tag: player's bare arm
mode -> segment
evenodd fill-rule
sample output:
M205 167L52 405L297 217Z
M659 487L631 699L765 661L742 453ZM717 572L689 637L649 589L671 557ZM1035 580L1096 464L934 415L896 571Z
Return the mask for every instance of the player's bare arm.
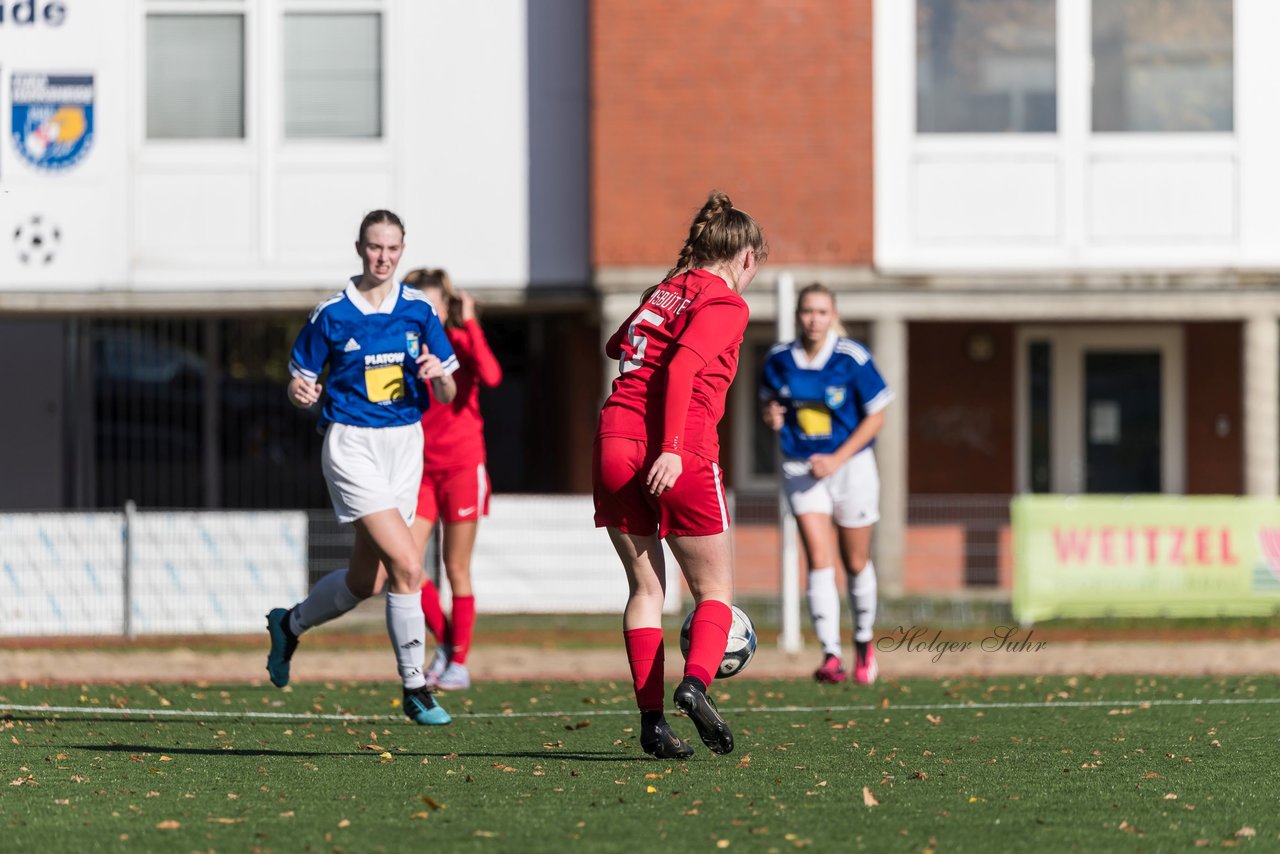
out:
M419 380L425 384L430 383L435 399L442 403L451 403L455 397L458 390L452 375L444 373L443 365L439 358L424 350L417 358Z

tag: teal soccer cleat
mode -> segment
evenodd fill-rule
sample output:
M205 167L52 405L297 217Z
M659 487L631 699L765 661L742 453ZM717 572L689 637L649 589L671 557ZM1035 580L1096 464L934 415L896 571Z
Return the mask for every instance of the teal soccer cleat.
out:
M271 641L271 646L267 661L267 669L272 683L278 687L285 687L290 681L290 661L298 645L298 639L289 626L290 609L275 608L267 616L267 626Z
M419 725L435 726L449 724L452 718L436 701L428 687L425 686L413 689L404 689L403 709L407 717Z

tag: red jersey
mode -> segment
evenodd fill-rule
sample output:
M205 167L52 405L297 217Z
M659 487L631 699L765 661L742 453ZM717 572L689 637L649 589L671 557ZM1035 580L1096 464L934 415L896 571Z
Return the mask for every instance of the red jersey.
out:
M662 442L666 371L678 345L694 351L706 365L694 375L692 394L685 423L683 449L715 462L719 456L718 424L724 412L727 391L736 374L740 347L750 314L744 299L720 277L705 270L695 269L663 282L614 334L606 346L606 356L620 359L620 373L601 412L598 437L619 436L647 441L652 449Z
M421 421L424 433L424 471L438 471L475 465L486 461L486 454L478 395L480 386L492 388L502 382L501 368L489 347L477 320L467 320L461 329L447 329L447 335L458 359L459 368L453 375L457 388L456 396L451 403L443 405L434 400L424 412Z

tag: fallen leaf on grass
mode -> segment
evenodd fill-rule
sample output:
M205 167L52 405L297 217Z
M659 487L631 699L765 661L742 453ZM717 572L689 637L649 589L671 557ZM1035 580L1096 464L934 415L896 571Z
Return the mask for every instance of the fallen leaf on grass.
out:
M926 718L931 724L935 726L940 725L942 721L942 717L937 715L927 714Z
M346 828L351 825L351 821L347 819L343 819L336 825L340 828Z
M445 805L438 802L431 797L426 795L420 796L420 800L432 810L435 811L445 808Z
M1142 779L1154 779L1161 778L1164 776L1154 772L1148 772L1143 775Z
M384 751L379 754L379 758L383 760L390 760L393 758L391 753L387 751Z
M1256 830L1251 827L1245 826L1235 832L1234 836L1238 838L1251 838L1256 836Z
M872 793L869 787L864 786L862 792L864 805L868 807L875 807L879 805L879 802Z
M165 820L155 825L156 829L170 830L173 829L179 829L181 826L180 822L173 820Z
M493 838L499 836L497 832L482 830L477 830L472 834L477 837L489 838Z
M649 794L655 793L658 791L653 785L647 785L646 788L646 793L651 793Z
M1163 798L1165 800L1177 800L1178 797L1176 793L1166 793Z
M206 820L210 823L223 824L228 825L241 823L246 820L243 818L217 817L211 817Z

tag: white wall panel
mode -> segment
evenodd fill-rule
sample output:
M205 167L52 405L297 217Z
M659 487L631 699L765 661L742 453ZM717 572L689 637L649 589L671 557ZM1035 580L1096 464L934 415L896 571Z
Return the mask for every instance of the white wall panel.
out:
M526 6L525 0L495 0L483 3L404 3L396 39L402 58L399 68L400 95L396 108L400 131L398 193L409 234L403 269L421 265L445 266L462 286L492 285L519 286L527 283L529 263L528 105Z
M185 266L197 262L219 266L242 266L255 263L258 240L257 189L254 173L239 171L217 172L175 171L150 172L138 175L135 181L134 223L136 262L140 264Z
M1059 235L1057 162L1051 159L1004 162L991 159L962 159L919 160L915 165L913 202L914 236L919 242L974 241L996 244L1051 241Z
M337 170L314 167L306 170L290 170L279 175L276 185L275 222L276 247L280 262L333 266L340 275L334 280L361 272L354 246L360 221L365 212L384 207L393 196L392 182L386 169L353 169Z
M1229 243L1235 239L1238 202L1236 191L1236 167L1232 158L1094 158L1088 167L1089 185L1088 223L1090 240L1101 243L1126 241L1135 243L1185 241Z

